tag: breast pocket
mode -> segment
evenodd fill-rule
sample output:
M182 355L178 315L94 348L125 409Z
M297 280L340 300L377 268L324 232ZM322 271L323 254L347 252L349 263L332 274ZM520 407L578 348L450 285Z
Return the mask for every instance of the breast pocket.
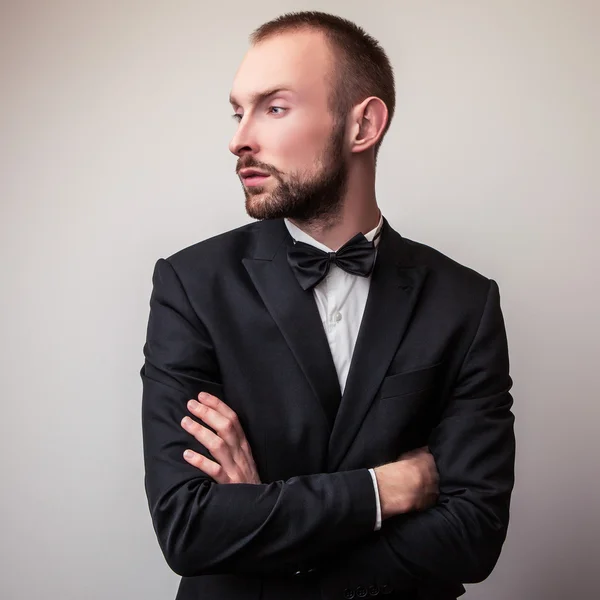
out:
M437 386L441 375L441 370L442 363L438 363L433 365L419 369L404 372L391 375L384 379L380 388L380 397L381 399L418 393Z

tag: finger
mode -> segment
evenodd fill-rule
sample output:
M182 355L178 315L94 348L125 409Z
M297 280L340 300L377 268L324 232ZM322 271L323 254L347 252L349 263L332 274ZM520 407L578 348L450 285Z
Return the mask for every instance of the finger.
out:
M227 483L228 479L221 466L217 463L190 449L187 449L183 454L184 459L190 464L202 471L213 479L218 483Z
M207 425L216 431L220 439L212 438L215 445L210 448L211 452L223 467L231 480L236 481L240 474L256 471L255 464L250 447L235 413L231 412L235 416L235 421L231 421L210 407L190 399L188 406L190 411ZM218 445L223 439L228 448L222 448Z
M217 432L219 436L227 442L232 448L239 447L238 433L234 423L213 408L207 405L194 400L190 400L187 405L188 409L192 414L200 419L210 427Z
M198 400L204 404L208 405L216 410L220 413L229 418L236 416L236 413L222 400L217 397L206 392L200 392L198 395Z
M198 400L204 405L208 406L231 421L237 433L240 438L245 436L240 423L236 412L232 409L223 401L217 397L202 391L198 396Z
M239 420L237 413L232 409L222 400L217 397L202 391L198 396L198 397L202 404L209 406L221 414L229 420L237 435L239 445L246 460L249 458L252 459L252 452L243 429Z
M188 417L184 417L181 422L182 427L207 449L216 460L222 467L229 478L234 479L237 477L237 465L232 454L232 450L229 446L221 437L199 423Z

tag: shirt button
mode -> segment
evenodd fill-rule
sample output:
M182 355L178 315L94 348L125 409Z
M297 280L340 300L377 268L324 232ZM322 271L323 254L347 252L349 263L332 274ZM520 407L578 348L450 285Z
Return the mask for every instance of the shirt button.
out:
M335 322L340 322L342 319L342 314L340 312L336 312L334 315L334 318Z

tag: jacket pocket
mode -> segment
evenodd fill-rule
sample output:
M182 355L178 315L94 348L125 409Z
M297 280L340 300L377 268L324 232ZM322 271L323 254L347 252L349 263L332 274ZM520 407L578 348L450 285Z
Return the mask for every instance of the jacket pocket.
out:
M437 385L441 374L441 368L442 362L427 367L395 374L388 376L384 379L380 388L380 397L381 399L420 392Z

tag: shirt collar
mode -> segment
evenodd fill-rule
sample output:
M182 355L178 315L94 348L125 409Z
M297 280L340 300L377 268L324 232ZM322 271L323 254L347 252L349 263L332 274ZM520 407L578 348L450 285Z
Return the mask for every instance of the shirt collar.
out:
M289 233L294 240L309 244L325 252L333 252L333 250L329 248L299 228L286 218L284 218L284 221ZM380 230L383 224L383 216L380 211L380 219L378 225L373 229L365 234L365 237L368 241L372 241ZM377 247L382 236L378 236L374 243L375 247Z

